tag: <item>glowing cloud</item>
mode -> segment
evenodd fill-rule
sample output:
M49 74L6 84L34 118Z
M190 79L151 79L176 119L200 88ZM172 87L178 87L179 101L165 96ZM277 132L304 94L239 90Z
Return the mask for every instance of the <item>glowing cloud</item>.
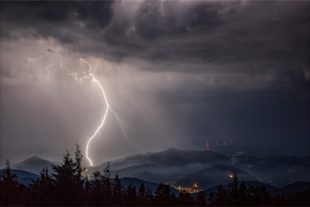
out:
M76 72L71 72L66 68L64 66L61 60L60 62L59 60L59 64L49 64L45 69L47 72L48 77L50 74L50 69L55 66L58 66L61 70L65 71L66 75L67 75L74 78L74 80L80 84L82 84L86 79L90 80L96 84L100 90L103 99L105 104L105 107L103 111L103 115L101 120L99 124L96 128L92 135L87 139L89 141L87 141L85 153L87 161L89 162L90 166L94 165L92 160L89 155L90 147L91 142L95 139L98 134L102 129L107 118L109 112L111 113L118 122L124 137L132 147L132 143L129 139L126 133L126 128L123 120L121 120L117 114L111 107L106 94L104 88L100 82L95 76L95 72L97 67L96 63L95 70L89 62L82 58L78 60L82 63L86 64L89 68L88 72L86 74L84 71L82 76L81 76ZM28 58L26 59L30 62L35 62L40 61L45 58L45 56L41 56L37 58Z

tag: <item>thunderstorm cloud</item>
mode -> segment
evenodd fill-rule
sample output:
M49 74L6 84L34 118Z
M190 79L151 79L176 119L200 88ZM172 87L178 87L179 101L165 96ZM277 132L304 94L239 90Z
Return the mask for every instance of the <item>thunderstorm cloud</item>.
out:
M0 91L1 121L0 156L2 161L7 157L18 159L35 154L58 159L66 149L70 149L77 143L84 147L87 140L103 113L104 105L97 89L90 83L79 85L59 70L59 60L72 71L82 73L86 66L78 62L81 57L98 66L96 73L104 86L115 110L128 126L127 131L133 147L122 137L117 124L111 116L93 147L93 157L97 162L135 152L160 150L168 147L191 148L202 148L206 140L229 140L242 145L258 145L295 150L305 150L309 144L310 106L310 73L309 64L310 42L310 3L306 1L254 1L246 0L234 1L136 0L117 0L113 1L65 2L1 2L0 21ZM50 66L50 73L45 69Z

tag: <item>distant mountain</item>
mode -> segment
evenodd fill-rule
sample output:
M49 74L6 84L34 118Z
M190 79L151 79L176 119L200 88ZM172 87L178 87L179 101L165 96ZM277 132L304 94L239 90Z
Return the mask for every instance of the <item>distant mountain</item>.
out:
M12 169L12 173L16 175L18 179L19 182L25 185L27 185L31 184L31 183L39 178L39 175L34 174L23 170L20 170ZM0 171L0 175L2 175L3 171L1 169Z
M279 188L280 190L280 188L266 183L257 181L248 181L244 182L244 183L250 186L256 187L260 187L264 186L267 191L270 192L274 192L278 190Z
M235 170L237 173L240 181L241 180L246 181L253 180L257 180L254 176L249 174L249 173L237 168L227 165L215 165L210 167L209 167L194 173L187 175L184 177L178 180L175 185L187 186L191 186L194 183L199 183L200 187L203 189L209 188L216 185L221 184L219 183L226 184L232 182L232 178L229 177L229 174L232 174Z
M309 154L309 150L308 152L300 152L290 151L284 150L274 149L271 147L252 145L254 146L244 146L234 145L231 145L227 146L214 146L210 149L213 151L223 154L227 156L244 155L251 156L259 158L266 158L284 156L305 156Z
M59 163L57 163L43 159L37 156L33 156L35 157L31 157L13 165L12 168L26 171L39 175L43 167L44 168L48 168L49 171L52 171L52 166Z
M254 150L254 153L233 153L229 156L218 153L220 152L191 150L170 149L159 152L151 153L144 153L132 155L119 159L111 161L110 164L112 171L112 175L118 174L122 177L133 177L154 182L167 182L173 185L179 184L185 185L189 185L193 182L197 182L205 188L221 183L226 183L229 181L228 174L237 169L240 178L245 181L254 180L277 186L284 186L299 181L310 181L310 157L298 157L283 155L280 156L277 152L273 153L268 151L268 149L261 149L260 156L256 157L255 154L259 153L260 149ZM97 170L103 172L108 162L106 162L98 166L91 168L90 173ZM252 147L247 147L244 150L252 151ZM229 147L224 148L229 152ZM265 152L267 156L263 156Z
M158 152L150 153L144 153L132 155L119 159L110 162L112 169L116 170L138 165L149 164L154 164L164 166L176 166L192 164L203 164L213 162L229 162L230 158L224 155L215 152L202 150L183 150L172 148L166 150ZM100 170L105 168L107 164L107 161L96 168L96 170Z
M273 185L280 186L287 185L299 181L310 181L310 157L303 157L281 156L265 158L257 158L252 156L242 155L237 156L232 156L232 164L237 167L249 172L258 178L258 180L269 183Z
M137 178L154 182L173 183L184 176L212 166L216 164L230 164L230 158L215 152L209 151L188 150L170 149L159 152L140 154L134 155L110 162L110 165L112 170L112 174L119 174L122 178L123 176L130 177L137 177ZM97 170L102 172L108 163L104 163L97 167L91 169L90 171L95 171Z
M229 156L221 154L217 152L203 150L182 150L173 148L159 152L135 154L118 159L110 161L111 173L113 177L116 173L121 177L133 177L143 180L156 183L168 183L173 186L178 185L190 186L196 181L202 188L208 188L220 184L229 182L228 174L236 169L240 180L248 181L253 180L269 184L274 186L281 187L293 183L301 181L310 182L310 157L297 157L284 155L278 156L262 156L258 157L244 153L236 153ZM35 174L39 174L42 168L48 168L52 171L51 166L55 163L38 157L32 157L12 166L13 169L18 169L27 171ZM88 167L88 171L91 175L95 171L103 172L106 168L108 161L98 166Z
M285 195L283 196L297 194L303 192L307 190L310 190L310 182L297 182L283 187L277 190L272 192L273 195Z

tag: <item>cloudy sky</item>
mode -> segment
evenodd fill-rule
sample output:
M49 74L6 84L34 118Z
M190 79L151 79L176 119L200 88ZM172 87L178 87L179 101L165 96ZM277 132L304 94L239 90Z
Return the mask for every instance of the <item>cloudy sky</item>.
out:
M8 157L12 160L20 160L28 156L37 155L52 159L59 159L66 149L70 150L78 143L84 151L88 139L96 129L105 110L105 104L99 89L92 81L85 80L81 85L64 71L76 72L78 77L88 72L88 65L80 61L81 57L96 68L95 76L103 85L111 106L124 122L127 138L123 136L116 118L110 112L100 133L90 145L90 155L95 163L135 152L156 151L170 147L202 149L207 139L211 143L229 141L236 145L259 145L290 150L308 150L310 133L310 71L309 67L310 1L252 1L248 0L230 1L142 0L116 0L95 2L1 2L0 37L0 162Z

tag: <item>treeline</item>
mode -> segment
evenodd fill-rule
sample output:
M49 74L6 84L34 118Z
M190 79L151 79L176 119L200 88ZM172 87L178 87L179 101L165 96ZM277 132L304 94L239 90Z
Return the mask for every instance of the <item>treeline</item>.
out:
M156 191L154 193L143 184L138 187L132 184L126 187L122 186L120 178L117 175L111 179L109 164L102 175L100 172L94 172L89 180L86 170L82 165L82 154L78 146L77 147L73 159L68 151L64 156L62 165L54 166L52 173L43 168L39 179L27 186L19 183L17 177L10 168L9 162L6 163L6 168L4 169L0 178L0 205L108 205L106 206L137 205L143 206L152 205L179 206L232 205L254 205L301 204L299 203L289 203L301 200L290 200L283 198L272 198L264 187L253 187L238 182L237 174L235 173L233 182L227 186L220 185L217 191L209 195L209 199L206 200L204 192L200 192L194 195L186 192L173 193L169 185L159 184Z
M142 184L137 188L132 184L126 187L122 186L120 178L116 175L113 179L110 175L110 168L108 165L102 175L100 172L94 172L90 179L88 178L86 170L82 165L82 154L78 146L77 147L73 159L68 151L64 156L62 164L53 167L53 171L49 173L48 169L42 169L39 179L27 186L19 183L17 177L10 168L9 162L6 163L6 168L4 169L0 178L0 205L105 205L109 206L120 205L188 205L205 204L205 200L199 201L194 199L187 193L181 193L177 196L172 192L169 185L160 184L154 194Z
M238 175L234 171L233 178L233 182L226 186L219 185L216 191L209 194L208 199L208 205L215 206L242 206L240 205L248 206L252 205L265 206L273 206L278 205L276 206L282 205L286 206L290 205L294 206L299 205L310 205L310 189L303 191L300 193L287 196L271 196L264 185L259 186L255 186L249 185L244 182L238 182Z

